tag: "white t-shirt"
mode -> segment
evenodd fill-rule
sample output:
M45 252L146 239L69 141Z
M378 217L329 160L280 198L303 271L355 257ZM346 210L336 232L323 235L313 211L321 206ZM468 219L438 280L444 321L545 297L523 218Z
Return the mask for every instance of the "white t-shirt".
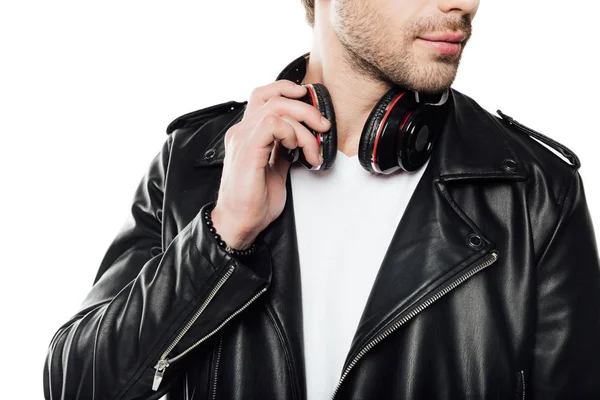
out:
M364 170L358 160L358 156L348 157L338 149L334 167L327 171L311 171L298 164L292 164L290 174L301 270L304 337L308 400L320 400L330 398L341 376L343 366L365 305L381 263L410 198L427 165L411 173L396 171L389 175L377 174Z

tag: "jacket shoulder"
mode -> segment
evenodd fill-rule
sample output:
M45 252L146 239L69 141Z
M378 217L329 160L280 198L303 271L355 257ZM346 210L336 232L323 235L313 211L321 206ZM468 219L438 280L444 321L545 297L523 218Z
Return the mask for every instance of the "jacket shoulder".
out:
M213 105L182 115L171 122L166 129L166 133L169 135L178 129L188 128L197 128L212 119L239 109L245 105L247 101L240 102L234 101L230 101Z
M546 145L553 149L565 158L575 169L579 169L581 165L579 158L574 152L564 145L546 135L543 134L517 121L513 118L499 110L497 112L507 127L518 134L523 134L527 135L531 138L536 139Z
M529 171L535 178L536 185L544 185L553 190L556 201L560 203L564 198L565 191L581 164L577 155L567 147L559 142L517 121L500 110L496 110L499 116L492 116L501 127L505 135Z

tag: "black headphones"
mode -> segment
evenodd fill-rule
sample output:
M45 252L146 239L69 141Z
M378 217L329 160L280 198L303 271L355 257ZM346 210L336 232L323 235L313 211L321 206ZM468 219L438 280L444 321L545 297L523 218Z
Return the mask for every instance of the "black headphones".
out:
M389 174L397 170L412 171L419 169L430 157L436 139L446 117L449 100L449 89L441 94L423 94L394 87L383 96L372 110L363 129L360 139L358 159L365 170L377 173ZM290 150L282 146L287 152L286 157L293 162L298 161L307 168L313 170L326 170L332 168L337 154L337 135L334 109L330 95L326 87L318 83L302 85L308 88L306 95L299 100L315 107L331 122L331 129L324 133L314 131L304 123L302 123L317 139L324 162L320 167L313 166L305 158L300 148ZM305 75L310 53L306 53L290 63L278 76L276 80L285 79L300 83Z

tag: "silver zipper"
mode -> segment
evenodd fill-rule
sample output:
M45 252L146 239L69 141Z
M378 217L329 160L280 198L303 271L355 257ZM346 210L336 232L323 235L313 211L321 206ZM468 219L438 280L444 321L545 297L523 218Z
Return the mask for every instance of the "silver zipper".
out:
M387 329L385 331L370 342L355 356L343 373L332 395L332 400L335 399L341 385L352 369L363 356L376 345L405 323L413 318L422 311L436 301L478 272L494 263L497 259L497 252L492 252L489 257L475 268L465 274L425 301Z
M219 365L221 356L223 340L223 336L221 336L219 343L215 364L214 376L213 387L212 400L216 399L217 390L218 374Z
M219 290L233 273L235 266L231 265L225 275L221 278L198 310L162 355L155 367L156 371L153 382L152 390L156 392L163 378L166 368L184 356L219 330L230 320L245 309L263 293L268 289L266 287L254 296L243 306L231 315L215 329L206 335L190 347L175 357L167 360L167 356L191 327L211 301Z
M521 376L522 386L522 400L525 400L526 390L524 374L524 372L522 369L520 372Z

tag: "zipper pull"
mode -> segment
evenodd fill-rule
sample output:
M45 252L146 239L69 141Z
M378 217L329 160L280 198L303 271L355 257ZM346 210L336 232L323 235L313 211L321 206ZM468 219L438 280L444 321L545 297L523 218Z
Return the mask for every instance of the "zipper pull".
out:
M156 374L155 372L152 388L153 391L157 391L162 380L164 375L164 372L169 365L169 364L168 360L164 359L160 359L155 367L156 371Z

